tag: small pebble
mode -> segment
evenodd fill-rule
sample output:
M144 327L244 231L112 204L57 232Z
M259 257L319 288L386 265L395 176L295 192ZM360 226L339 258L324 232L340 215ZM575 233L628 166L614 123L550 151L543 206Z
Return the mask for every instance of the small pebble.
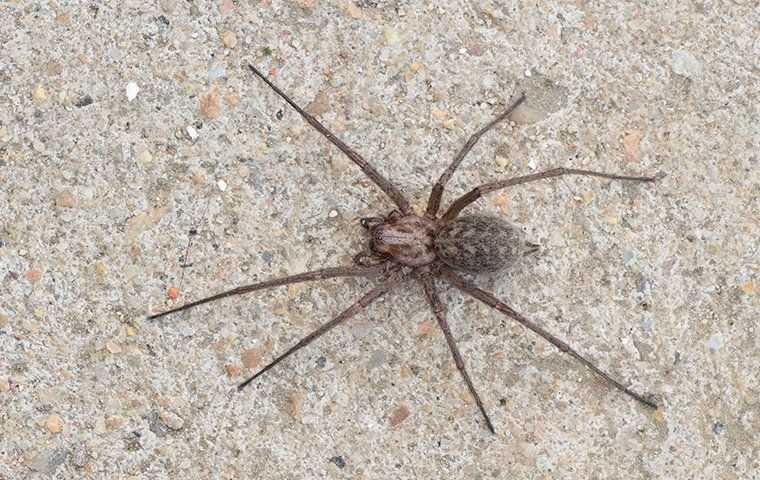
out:
M385 39L388 44L397 44L400 40L400 36L397 30L387 26L384 30L384 35Z
M95 271L97 275L102 277L103 276L107 273L107 268L103 262L99 261L95 263Z
M303 403L305 397L303 393L297 392L293 392L288 398L284 408L286 413L291 417L294 418L298 417L301 411Z
M33 100L37 103L42 103L48 99L48 92L41 84L37 84L32 92L32 96Z
M225 367L224 367L228 377L232 378L237 377L240 375L242 370L240 366L236 364L226 364Z
M226 68L224 64L216 62L213 62L209 67L207 74L209 83L212 83L218 79L226 76Z
M229 49L234 49L238 42L236 35L233 32L229 31L225 31L220 34L220 37L224 46Z
M694 78L700 76L702 72L702 64L690 52L683 50L674 50L671 55L671 65L674 72L679 75L691 78Z
M239 104L240 100L240 99L239 95L233 94L226 94L224 98L225 102L229 105L234 107L235 106Z
M49 416L45 420L45 427L49 432L54 433L60 433L63 429L63 422L60 416L54 414Z
M430 334L434 329L434 325L433 321L429 320L424 320L417 325L417 336L426 336Z
M191 141L195 141L199 136L199 135L196 129L192 126L187 126L185 130L188 137Z
M220 191L224 192L227 188L227 183L223 180L221 179L217 181L217 185Z
M497 155L494 160L497 165L502 168L504 168L510 165L511 164L510 160L506 157L498 155Z
M342 7L344 12L352 18L357 19L363 19L364 15L360 8L356 6L353 2L346 2Z
M208 119L213 119L218 117L220 113L220 97L216 88L212 88L210 91L200 97L200 109L203 116Z
M135 99L137 95L140 90L136 82L132 81L129 81L126 87L126 94L127 98L130 102Z
M60 63L55 61L51 61L45 64L46 73L50 76L56 76L62 74L63 70L63 65Z
M163 12L170 14L174 11L176 5L174 0L160 0L160 2L159 3Z
M259 349L247 349L242 352L241 356L241 360L244 367L249 369L254 368L258 366L261 360L261 354Z
M184 420L179 416L172 412L168 411L162 411L160 414L160 421L170 429L175 431L180 430L184 427Z
M147 149L143 149L139 151L137 155L137 159L140 163L144 164L148 164L152 162L153 158L151 153Z
M343 155L335 155L330 158L330 166L333 171L338 174L343 172L350 168L353 164L347 156Z
M179 289L177 287L171 286L167 291L167 297L172 300L176 300L178 297L179 293Z
M220 12L223 15L234 10L234 4L232 0L221 0L220 7L219 6Z
M433 108L431 111L431 116L436 119L438 120L442 120L443 119L448 115L446 111L437 108Z
M742 292L748 295L752 295L756 293L757 293L757 288L752 280L750 280L740 285L740 290L741 288Z
M392 412L390 416L389 421L392 427L396 427L409 417L410 412L407 406L403 404L401 404Z
M710 350L714 352L718 350L723 346L724 340L721 334L714 334L706 342L707 346Z
M117 341L113 340L108 340L105 345L107 350L112 354L117 354L122 352L122 348Z
M367 364L367 368L371 370L382 366L388 363L387 353L382 350L376 350L371 354Z
M328 212L328 217L331 218L336 218L338 215L338 211L334 209Z
M72 208L75 206L76 202L74 195L69 191L62 191L55 195L55 205L59 207L66 208Z
M110 431L119 429L125 425L126 420L122 417L118 415L108 416L105 420L105 427Z
M455 118L451 118L446 120L442 123L443 128L445 128L449 130L452 130L456 128L458 123L456 119Z
M626 156L627 161L640 161L640 144L642 137L642 133L634 129L633 131L626 133L623 138L623 142L625 150Z
M28 270L28 271L24 273L24 278L31 283L36 283L41 279L42 273L38 268L34 267L33 267Z

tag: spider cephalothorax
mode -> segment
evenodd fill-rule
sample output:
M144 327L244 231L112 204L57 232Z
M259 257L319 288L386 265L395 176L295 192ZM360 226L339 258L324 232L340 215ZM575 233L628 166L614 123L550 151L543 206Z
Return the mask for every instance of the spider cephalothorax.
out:
M412 267L419 267L430 264L436 260L436 255L434 247L434 242L437 226L435 222L427 218L414 215L401 215L395 210L385 219L369 228L371 237L370 244L371 251L380 259L387 259L402 265Z
M310 124L352 160L399 208L385 217L362 218L362 225L370 231L369 249L355 256L355 265L321 269L239 287L150 316L151 319L226 297L299 282L351 276L381 277L381 282L341 313L302 339L238 386L241 389L286 358L334 327L355 315L378 298L408 280L415 280L419 283L445 337L454 360L490 431L494 432L493 425L468 373L447 321L445 307L440 300L434 280L440 279L518 322L576 359L613 386L648 407L658 408L654 401L633 391L615 380L565 343L487 292L478 288L459 275L458 271L472 272L493 271L504 267L520 256L536 250L537 245L524 240L521 230L494 216L480 215L458 216L463 209L487 193L511 186L563 175L579 175L640 182L653 182L655 177L627 176L578 169L558 168L480 185L458 198L439 217L438 212L444 187L464 158L481 136L511 114L525 99L524 94L517 97L505 111L470 137L434 185L424 215L415 213L400 190L377 171L373 166L300 107L253 66L249 66L252 72L266 83Z

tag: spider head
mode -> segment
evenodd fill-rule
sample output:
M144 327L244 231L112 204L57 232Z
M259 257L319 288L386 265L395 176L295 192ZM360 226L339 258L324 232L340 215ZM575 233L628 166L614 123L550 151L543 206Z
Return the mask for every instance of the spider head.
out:
M432 263L437 258L435 253L433 240L436 226L432 220L415 215L390 215L382 221L368 227L371 235L370 246L371 250L381 256L387 257L399 264L412 267L418 267Z

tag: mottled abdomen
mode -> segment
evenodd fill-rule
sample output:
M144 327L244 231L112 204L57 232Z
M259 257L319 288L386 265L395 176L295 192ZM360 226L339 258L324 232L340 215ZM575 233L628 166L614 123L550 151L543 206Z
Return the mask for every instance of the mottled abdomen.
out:
M496 217L475 215L458 218L440 228L434 240L434 245L439 258L452 268L471 272L492 271L498 270L507 266L520 256L535 251L538 246L525 240L523 234L520 229Z

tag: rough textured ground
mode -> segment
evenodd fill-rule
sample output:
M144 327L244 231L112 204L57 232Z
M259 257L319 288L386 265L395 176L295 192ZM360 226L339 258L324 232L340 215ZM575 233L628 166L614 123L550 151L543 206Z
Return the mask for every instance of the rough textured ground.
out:
M73 2L13 1L0 5L0 478L400 478L760 479L760 284L759 241L760 12L754 2L507 2L480 0L450 2L275 0ZM390 295L239 394L235 384L370 288L365 280L333 280L231 299L151 323L145 315L231 286L327 265L346 264L364 242L357 218L390 210L389 200L243 66L253 61L401 186L416 206L423 206L431 183L469 134L504 108L513 93L525 89L530 99L513 120L485 137L454 178L448 200L479 183L560 165L627 173L668 173L655 187L571 177L514 188L479 201L472 211L492 212L525 227L542 252L504 272L482 276L477 281L639 390L658 394L664 406L653 414L611 389L567 357L509 320L450 290L445 293L453 329L498 431L494 437L485 429L416 284Z

